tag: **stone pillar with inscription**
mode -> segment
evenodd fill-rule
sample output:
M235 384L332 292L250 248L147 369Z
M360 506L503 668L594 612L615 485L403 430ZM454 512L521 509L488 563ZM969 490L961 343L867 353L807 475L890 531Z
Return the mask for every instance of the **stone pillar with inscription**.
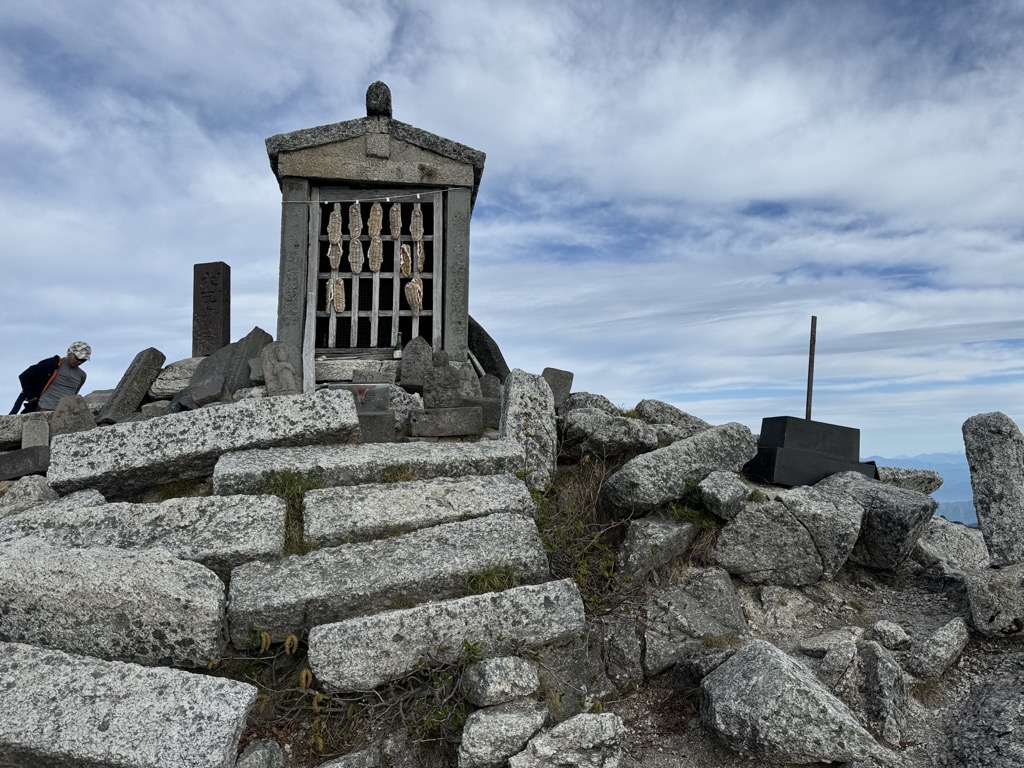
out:
M461 362L467 360L468 344L468 319L469 249L471 202L471 190L464 188L449 189L447 196L446 225L447 243L444 265L445 272L444 279L446 294L444 309L444 348L452 361Z
M223 262L194 264L193 309L193 328L192 357L207 356L230 344L230 266Z

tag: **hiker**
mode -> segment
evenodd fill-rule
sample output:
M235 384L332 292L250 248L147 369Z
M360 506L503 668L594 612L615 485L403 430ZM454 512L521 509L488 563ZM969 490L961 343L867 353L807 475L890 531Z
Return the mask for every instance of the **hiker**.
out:
M16 414L24 402L22 413L54 410L59 400L64 397L75 395L80 391L86 379L86 373L80 369L81 364L89 360L92 352L90 345L83 341L76 341L69 347L66 357L55 356L45 359L23 371L19 376L22 390L11 412Z

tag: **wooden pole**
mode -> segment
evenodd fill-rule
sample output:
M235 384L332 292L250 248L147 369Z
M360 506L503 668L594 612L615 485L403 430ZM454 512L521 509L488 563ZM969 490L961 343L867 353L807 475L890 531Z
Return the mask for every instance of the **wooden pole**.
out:
M809 352L809 359L807 389L806 404L806 414L805 418L809 421L812 416L812 399L814 368L816 337L816 316L811 316L811 322Z

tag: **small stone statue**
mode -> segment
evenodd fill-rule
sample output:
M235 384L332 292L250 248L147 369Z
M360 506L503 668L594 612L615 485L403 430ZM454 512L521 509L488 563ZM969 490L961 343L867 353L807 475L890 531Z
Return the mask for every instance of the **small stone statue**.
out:
M279 342L272 342L263 349L261 355L268 396L298 394L302 393L301 354L294 346Z

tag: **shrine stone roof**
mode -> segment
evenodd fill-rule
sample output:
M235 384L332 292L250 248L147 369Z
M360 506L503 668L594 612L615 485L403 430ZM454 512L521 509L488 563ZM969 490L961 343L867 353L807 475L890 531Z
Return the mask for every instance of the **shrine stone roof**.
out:
M385 184L471 187L474 203L482 174L486 155L481 151L393 119L391 115L391 95L387 86L379 81L370 86L367 92L367 117L275 135L265 140L271 167L279 181L291 176L355 184Z

